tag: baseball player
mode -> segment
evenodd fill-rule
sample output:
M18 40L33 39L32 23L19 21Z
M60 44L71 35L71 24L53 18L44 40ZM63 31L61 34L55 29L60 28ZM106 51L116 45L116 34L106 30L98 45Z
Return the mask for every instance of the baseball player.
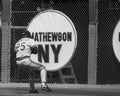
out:
M52 90L47 86L46 82L48 81L46 81L47 73L45 66L42 65L42 64L35 62L32 60L31 60L30 56L31 58L31 54L37 54L37 45L35 43L34 39L31 38L30 31L29 33L26 29L26 31L22 33L22 38L18 41L17 42L15 45L14 49L16 53L16 61L17 65L21 65L20 66L29 68L31 72L30 75L33 74L33 70L40 70L41 84L41 88L42 90L50 92ZM30 88L29 92L32 93L37 93L37 91L34 86L34 82L33 77L29 79L33 81L30 81Z

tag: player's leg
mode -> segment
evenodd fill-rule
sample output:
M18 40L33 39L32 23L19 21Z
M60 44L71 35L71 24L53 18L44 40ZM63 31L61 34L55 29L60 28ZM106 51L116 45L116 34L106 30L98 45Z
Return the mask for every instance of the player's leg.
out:
M37 69L40 70L41 84L41 89L49 92L52 90L48 87L47 82L47 71L45 67L45 66L42 65L42 64L35 62L31 60L32 62L31 67L34 66L34 67L37 66Z
M28 91L31 93L37 93L39 92L35 89L34 80L34 72L33 68L30 67L31 63L31 61L28 57L27 59L19 60L17 61L17 65L18 65L23 68L24 66L24 68L28 68L30 70L29 77L30 90Z
M47 72L45 67L42 67L41 72L40 76L41 74L40 78L41 76L41 88L44 92L45 91L51 92L51 89L48 87L46 77L47 79Z
M40 69L40 73L41 81L41 85L44 86L47 81L46 79L47 77L47 72L45 67L43 65Z
M37 93L39 92L35 89L34 78L34 70L31 68L30 67L29 80L30 88L29 93Z

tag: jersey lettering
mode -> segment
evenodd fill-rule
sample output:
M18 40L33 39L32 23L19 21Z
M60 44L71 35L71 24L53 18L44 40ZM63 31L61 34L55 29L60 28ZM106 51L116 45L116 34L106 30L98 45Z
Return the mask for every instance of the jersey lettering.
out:
M20 49L23 50L24 50L26 45L25 42L22 42L20 46Z
M26 43L24 42L20 42L17 48L18 51L21 51L19 50L24 51L26 47Z

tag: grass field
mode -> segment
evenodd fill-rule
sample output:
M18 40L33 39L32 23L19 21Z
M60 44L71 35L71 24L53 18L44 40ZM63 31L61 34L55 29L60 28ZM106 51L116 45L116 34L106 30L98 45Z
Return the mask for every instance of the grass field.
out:
M49 85L52 90L52 92L45 92L41 91L40 86L40 84L35 84L37 90L38 88L39 93L31 93L27 92L29 91L29 84L27 83L0 83L0 96L120 96L120 85L88 85L84 84L86 85L80 84L49 84Z

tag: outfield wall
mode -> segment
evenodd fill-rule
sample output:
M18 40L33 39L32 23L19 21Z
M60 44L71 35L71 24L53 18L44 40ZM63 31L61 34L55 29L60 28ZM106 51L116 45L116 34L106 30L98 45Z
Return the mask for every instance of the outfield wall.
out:
M88 4L86 3L82 3L80 2L76 3L69 2L67 3L61 3L54 4L53 9L58 10L66 14L73 22L76 28L77 32L77 41L78 39L77 48L75 54L73 57L72 62L71 60L72 64L77 80L78 80L78 83L87 83L87 74L88 50ZM15 6L14 3L20 3L15 1L13 2L13 6L12 21L11 21L13 26L15 26L12 28L11 29L11 37L12 35L11 44L12 45L11 48L11 82L20 82L20 80L24 82L26 82L27 79L28 81L28 72L26 70L22 69L20 69L16 66L15 59L13 56L15 56L13 49L15 42L19 39L21 34L19 33L25 28L15 28L16 25L17 26L21 27L23 26L27 26L27 25L30 21L37 13L37 11L35 12L25 12L27 10L28 11L30 11L29 6L30 5L26 5L29 7L22 8L20 10L17 4ZM59 76L58 71L54 71L56 72L48 72L48 81L52 83L61 83L60 77ZM40 72L36 72L37 75L36 76L37 79L41 79L38 77ZM18 9L14 9L17 7L14 7L17 5ZM31 10L34 11L35 9ZM24 12L20 12L23 11L25 11ZM20 4L19 6L21 7ZM26 8L26 10L24 9Z
M5 23L4 19L1 20L3 20L3 24L9 26L8 30L7 28L8 32L10 27L9 37L7 34L2 34L0 36L4 38L4 36L2 35L5 35L10 38L10 43L9 41L10 46L4 46L9 49L9 50L2 50L4 49L3 47L1 51L3 55L0 56L4 56L4 51L6 51L6 55L5 56L8 54L7 60L11 62L6 62L5 63L6 59L2 58L1 61L1 65L3 66L1 71L2 83L5 79L7 83L8 82L28 82L29 74L28 76L29 70L19 68L16 64L15 54L13 49L16 42L17 40L21 38L21 33L27 26L33 17L40 11L46 10L50 8L61 11L62 12L66 14L73 22L75 26L77 33L77 46L76 51L71 61L73 69L74 69L75 75L79 84L88 84L89 79L93 80L93 83L98 84L119 84L120 82L120 74L119 63L113 51L112 40L113 35L115 27L119 20L120 12L120 2L111 0L98 0L97 4L96 5L98 9L98 11L96 8L97 17L98 18L94 17L95 21L91 25L95 23L96 23L95 27L96 31L94 30L97 34L93 34L94 37L96 41L94 42L95 46L89 46L92 45L89 41L90 41L90 22L90 7L88 2L76 0L76 2L69 2L59 3L61 2L55 3L55 2L51 5L46 4L48 3L37 3L32 1L28 2L20 0L13 0L11 4L11 8L10 12L11 12L9 21L10 19L10 23ZM51 83L62 83L58 71L53 71L55 72L48 72L48 82ZM36 82L37 82L41 81L40 80L38 71L36 71L36 76L35 74ZM92 47L96 48L96 49L91 51L88 49ZM88 60L93 59L93 65L91 68L92 63ZM95 50L95 53L93 57L91 55ZM41 10L37 7L39 6L42 8ZM3 31L0 33L4 33L4 30L0 30ZM73 83L71 80L70 82L66 82L69 83ZM3 39L0 41L2 41L4 45ZM2 45L0 43L0 49ZM64 71L65 74L68 71ZM90 70L88 72L88 69L92 69ZM3 29L6 27L2 27ZM95 76L92 75L94 74Z

